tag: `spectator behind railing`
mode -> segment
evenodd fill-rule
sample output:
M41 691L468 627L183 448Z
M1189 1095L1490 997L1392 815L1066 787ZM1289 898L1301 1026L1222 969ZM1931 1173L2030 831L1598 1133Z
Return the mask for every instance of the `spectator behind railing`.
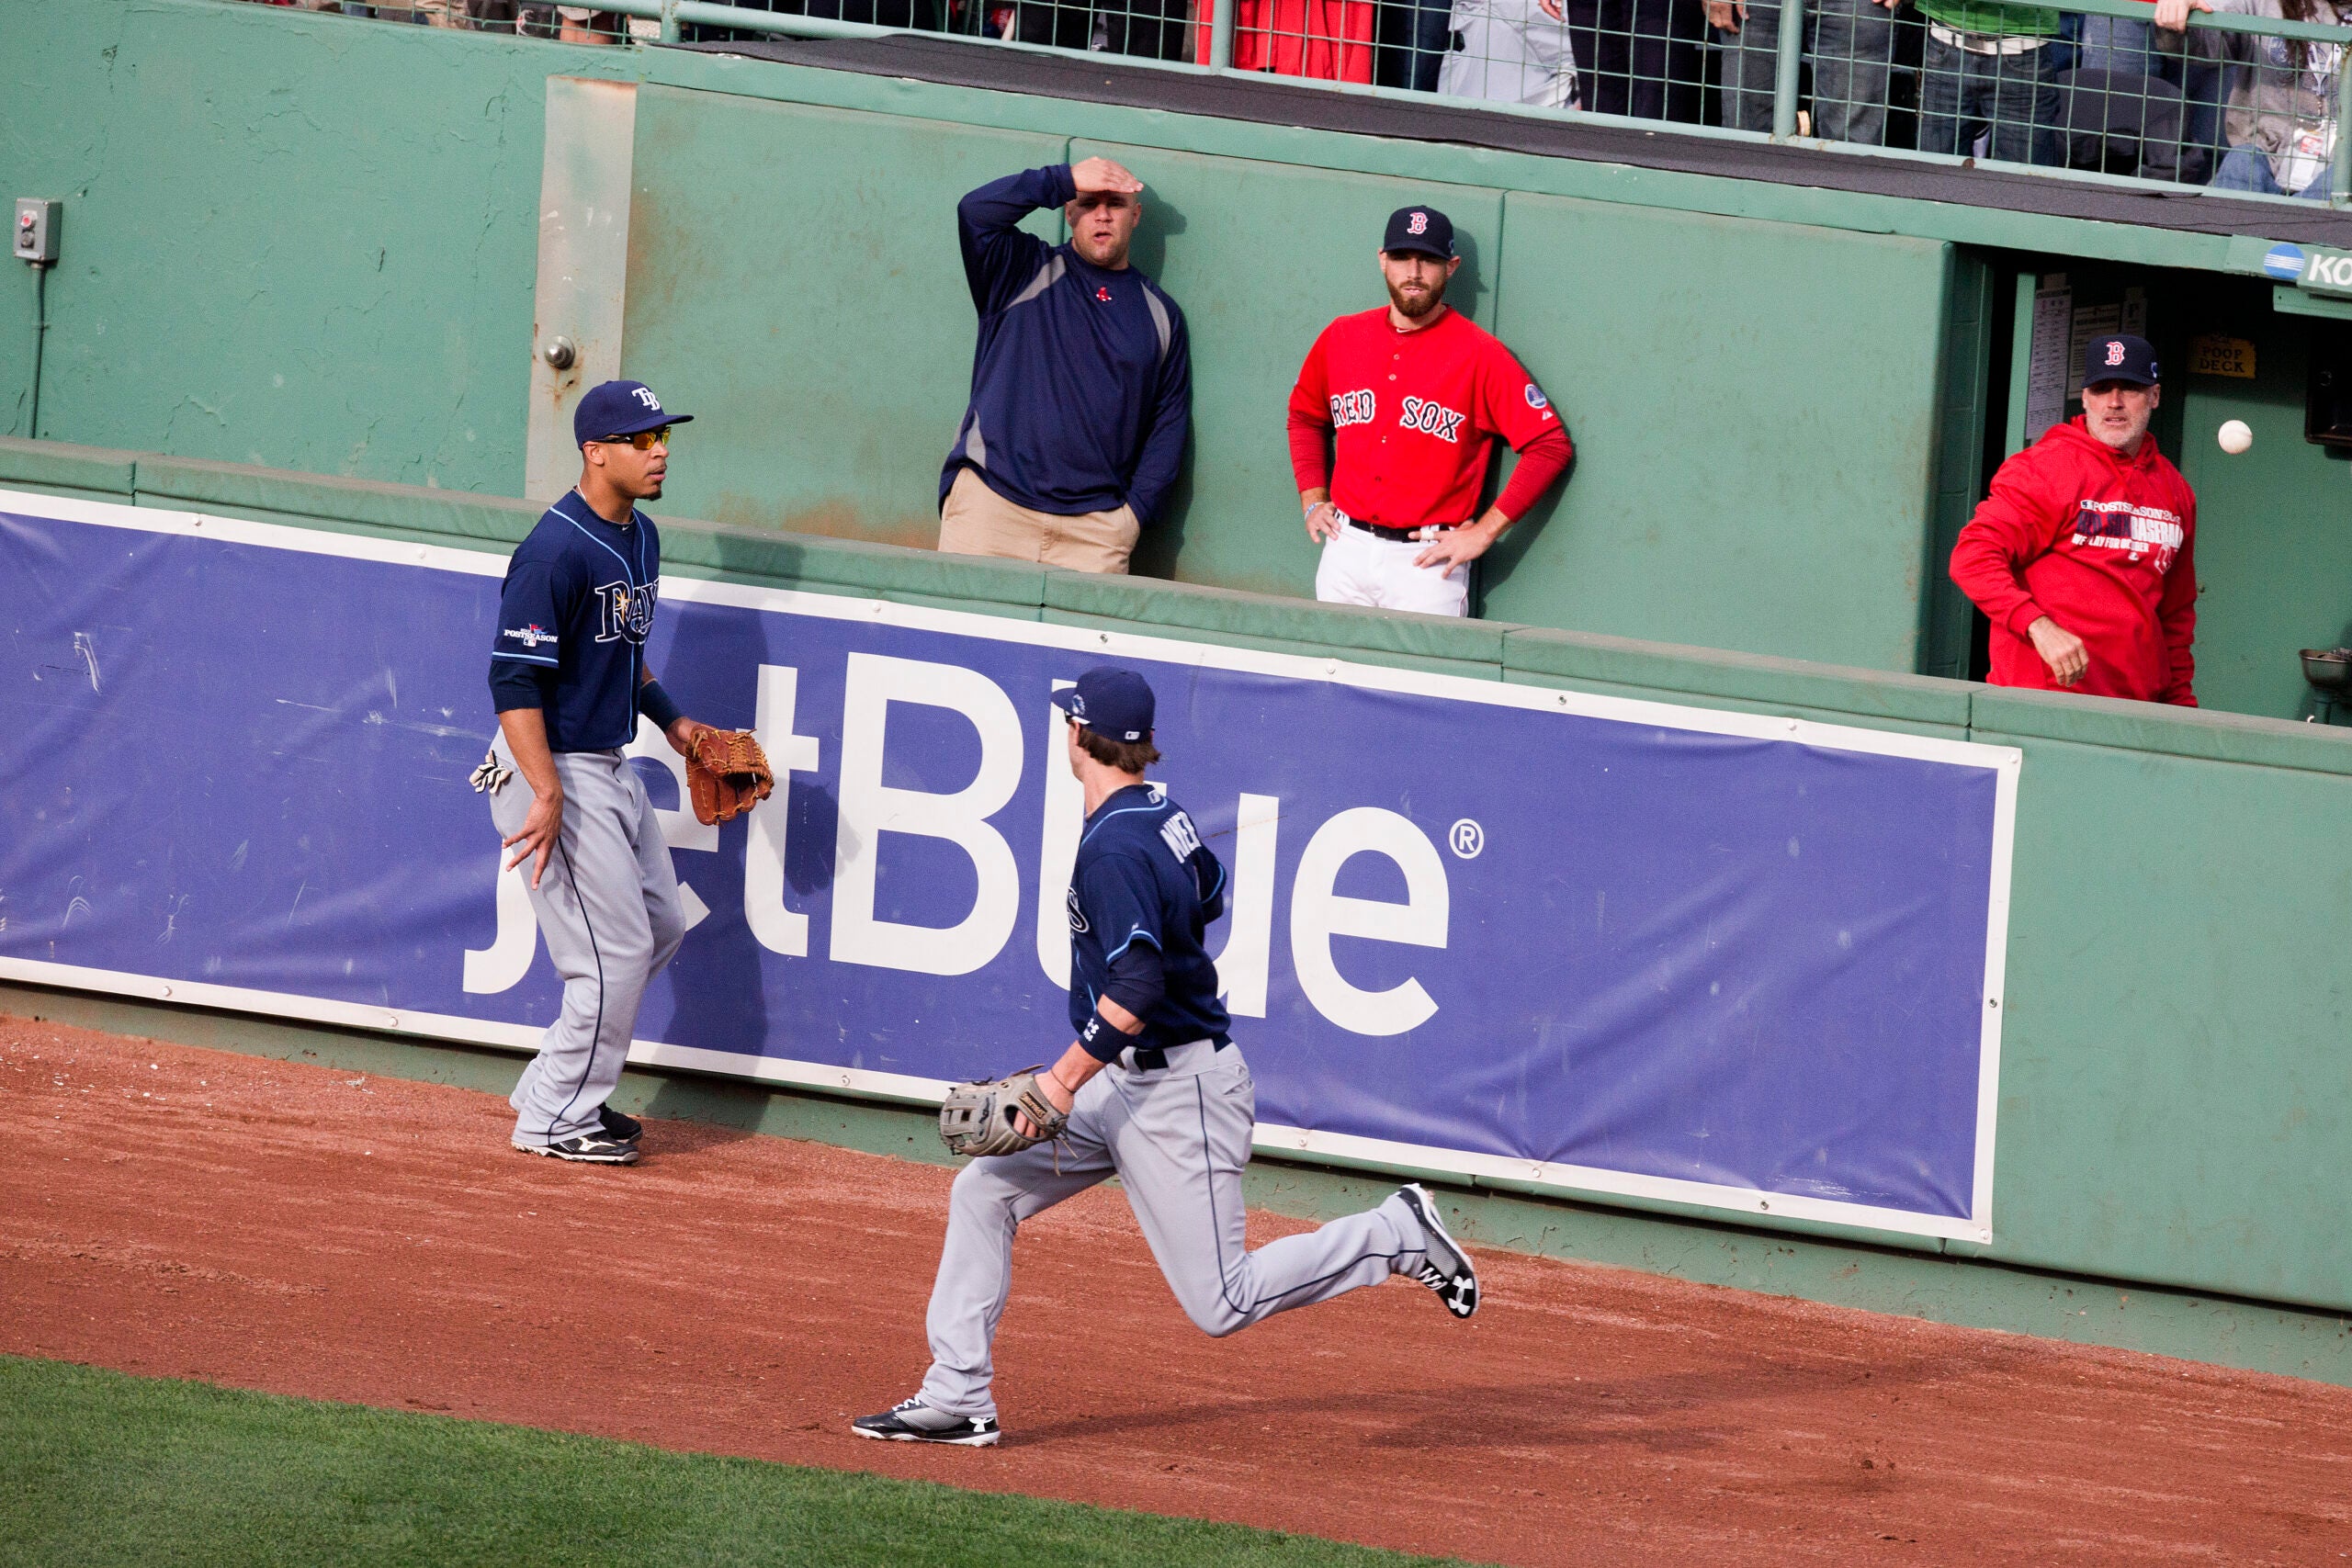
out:
M2060 17L2058 11L2001 4L1995 0L1919 0L1928 26L1921 66L1918 150L1930 152L1972 156L1982 141L1991 159L2053 165L2063 163L2056 130L2063 111L2057 82Z
M1216 5L1235 3L1231 63L1236 69L1367 85L1374 80L1374 45L1378 7L1374 0L1200 0L1197 11L1197 60L1210 60ZM1166 0L1180 15L1183 0Z
M1818 0L1804 6L1804 51L1812 67L1812 134L1820 139L1873 145L1884 144L1889 79L1895 41L1894 14L1902 0ZM1706 10L1722 62L1721 123L1727 128L1769 133L1773 130L1779 28L1782 11L1776 0L1707 0Z
M2231 148L2210 183L2216 188L2324 199L2330 195L2338 129L2335 109L2342 48L2338 44L2251 34L2199 32L2199 41L2220 46L2233 62L2224 126ZM2291 21L2342 25L2352 21L2352 3L2329 0L2158 0L2156 24L2170 28L2184 28L2190 9Z
M2216 159L2223 70L2219 61L2199 51L2211 34L2200 33L2195 45L2185 39L2185 14L2167 23L2161 9L2152 20L2076 13L2066 16L2064 29L2072 51L2071 66L2059 77L2065 106L2063 155L2075 167L2178 183L2203 184L2211 177Z
M1447 96L1556 107L1578 107L1578 71L1561 0L1457 0L1450 16L1453 34L1462 46L1443 55L1437 76L1437 91Z

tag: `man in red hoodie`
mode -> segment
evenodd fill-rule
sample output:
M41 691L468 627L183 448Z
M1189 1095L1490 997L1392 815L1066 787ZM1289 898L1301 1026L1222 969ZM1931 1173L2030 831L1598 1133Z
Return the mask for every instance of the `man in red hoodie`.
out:
M2050 429L2033 446L2007 459L1953 549L1950 575L1991 620L1989 681L1996 685L2052 689L2194 706L2192 651L2198 592L2193 561L2196 499L2181 474L2159 453L2148 425L2159 402L2158 368L2152 345L2135 335L2108 335L2086 345L2082 417Z

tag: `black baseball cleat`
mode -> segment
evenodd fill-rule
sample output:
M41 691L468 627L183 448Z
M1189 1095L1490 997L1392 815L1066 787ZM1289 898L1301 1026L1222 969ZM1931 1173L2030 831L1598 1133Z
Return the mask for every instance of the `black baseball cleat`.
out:
M625 1142L636 1142L640 1138L643 1128L640 1121L625 1113L619 1112L607 1104L598 1108L602 1132L610 1138Z
M927 1405L918 1397L906 1400L888 1412L855 1418L851 1425L855 1436L881 1440L915 1441L974 1447L996 1446L1001 1434L999 1423L994 1416L955 1416Z
M1408 1184L1399 1189L1397 1194L1413 1211L1424 1232L1425 1262L1416 1277L1437 1295L1443 1305L1455 1318L1467 1319L1476 1312L1479 1303L1479 1289L1473 1264L1443 1226L1433 1200L1419 1184Z
M615 1165L633 1165L639 1161L641 1153L636 1142L611 1136L600 1131L579 1134L570 1139L545 1143L528 1143L516 1139L512 1145L518 1151L576 1162Z

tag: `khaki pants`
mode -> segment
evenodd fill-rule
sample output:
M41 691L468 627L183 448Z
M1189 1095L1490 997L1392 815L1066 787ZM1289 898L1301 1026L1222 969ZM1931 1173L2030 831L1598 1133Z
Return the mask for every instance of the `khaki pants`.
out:
M967 466L959 470L943 508L938 549L944 553L1014 558L1101 573L1125 574L1140 529L1132 509L1124 505L1114 510L1067 516L1024 508L999 495Z

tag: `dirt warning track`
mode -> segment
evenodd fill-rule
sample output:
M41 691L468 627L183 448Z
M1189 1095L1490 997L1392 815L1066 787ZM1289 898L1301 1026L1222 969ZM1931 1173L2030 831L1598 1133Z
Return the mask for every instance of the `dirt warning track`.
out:
M508 1151L506 1107L493 1096L0 1019L0 1118L17 1145L0 1168L0 1350L164 1375L1249 1524L1515 1564L1857 1562L2335 1562L2352 1551L2352 1390L1926 1324L1490 1251L1478 1254L1487 1304L1463 1325L1406 1280L1207 1340L1176 1309L1115 1190L1090 1194L1025 1226L998 1354L1004 1447L950 1451L854 1440L845 1421L912 1393L926 1360L922 1326L949 1171L676 1121L649 1123L646 1161L633 1169L581 1168ZM1253 1242L1298 1226L1253 1214Z

